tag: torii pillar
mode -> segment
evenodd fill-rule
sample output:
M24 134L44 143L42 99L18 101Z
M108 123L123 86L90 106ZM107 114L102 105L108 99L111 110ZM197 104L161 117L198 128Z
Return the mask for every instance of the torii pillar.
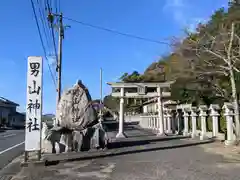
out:
M116 138L125 138L126 136L124 132L124 126L123 128L124 124L124 88L122 87L121 86L120 93L121 98L120 96L120 101L119 116L119 130L117 136L116 134Z
M158 134L156 135L161 136L165 135L164 128L163 111L162 96L162 91L160 87L157 87L158 99L157 98L158 102L158 120L159 118L158 122L159 120Z

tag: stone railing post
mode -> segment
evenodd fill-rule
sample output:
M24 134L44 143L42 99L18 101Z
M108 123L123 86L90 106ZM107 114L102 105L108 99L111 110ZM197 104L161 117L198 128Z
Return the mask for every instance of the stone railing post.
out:
M151 113L151 117L152 125L152 130L156 129L155 128L155 124L154 117L153 113Z
M189 109L187 108L183 108L183 111L184 115L183 113L184 121L184 128L183 135L185 136L189 135Z
M181 128L180 123L182 115L182 112L181 114L180 109L176 109L176 119L175 117L176 125L176 131L177 129L176 134L180 134L181 132Z
M156 133L158 131L159 127L159 122L157 114L155 112L154 116L156 124Z
M190 114L191 118L192 126L192 130L191 137L194 138L197 136L198 136L197 129L197 116L198 116L197 112L197 108L195 107L191 107L191 116Z
M172 133L172 113L171 109L167 109L166 112L167 124L167 128L166 132L168 133Z
M175 133L176 131L176 127L177 123L176 120L177 122L176 113L176 109L172 109L171 111L172 119L171 117L172 121L171 125L172 129L172 133Z
M163 122L164 132L168 131L167 130L167 109L164 109L163 118L164 116L163 120L165 120Z
M155 113L156 126L158 128L155 130L158 130L160 126L159 124L160 124L157 113Z
M201 119L201 131L200 140L203 140L208 139L207 134L206 136L207 131L206 126L207 113L208 107L205 105L200 105L199 107L200 113L199 115Z
M227 133L227 140L225 140L225 145L234 145L235 143L234 135L233 130L233 122L234 112L234 108L232 104L230 103L224 103L223 110L224 108L224 115L226 119Z
M157 127L156 122L155 114L153 112L152 116L153 122L153 130L156 130Z
M152 117L151 113L149 113L149 117L150 125L150 129L154 128L153 127L153 124Z
M153 125L152 116L150 112L149 115L150 128L151 130L153 127Z
M156 126L156 123L154 118L154 114L152 112L151 114L152 126L152 130L154 130Z
M210 115L212 119L212 134L214 138L218 136L219 130L219 119L220 113L219 115L220 106L217 104L211 104L209 109L210 111Z
M148 128L151 129L152 126L151 121L151 117L149 113L147 113L148 124Z
M158 121L157 116L154 112L153 118L154 117L155 126L154 131L155 129L157 133L157 131L159 126L158 127L159 122Z

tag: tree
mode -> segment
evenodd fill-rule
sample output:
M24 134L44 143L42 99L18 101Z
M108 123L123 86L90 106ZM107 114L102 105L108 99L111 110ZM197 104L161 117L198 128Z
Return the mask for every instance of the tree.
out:
M119 106L120 102L119 98L114 97L110 95L108 95L104 97L103 102L104 106L105 106L115 112L118 112L119 110Z
M125 74L123 81L128 82L141 82L159 82L163 81L176 80L172 87L172 98L182 103L203 103L207 104L216 103L222 103L231 99L237 103L237 94L240 94L240 73L238 73L238 68L240 68L239 55L239 47L240 43L239 39L240 31L240 23L236 23L240 21L240 12L238 4L233 0L228 9L221 8L214 13L206 24L199 24L194 33L187 32L185 38L180 41L176 38L173 48L173 52L167 56L160 58L158 62L153 62L145 71L142 75L136 73L130 74ZM164 67L164 72L160 71L159 67ZM232 28L232 23L234 24L233 29ZM234 35L230 35L232 31ZM239 105L235 103L235 109L237 105ZM229 58L231 63L228 63ZM240 127L237 124L236 127ZM233 37L231 41L231 36Z
M120 77L120 80L124 82L141 82L142 80L142 75L137 71L133 71L131 74L125 73Z
M236 28L235 19L233 19L233 15L225 16L224 12L221 10L215 13L215 16L212 16L212 21L205 26L201 26L198 31L194 34L190 34L188 38L186 38L179 48L182 55L187 59L194 65L191 70L197 79L203 80L207 84L208 84L218 92L218 95L225 99L229 98L228 89L222 87L224 86L223 81L226 77L230 80L230 84L225 84L225 85L230 85L231 89L231 94L234 107L235 115L235 133L238 140L239 140L240 131L239 120L239 104L237 91L236 84L236 80L235 75L240 72L238 68L240 63L240 37L236 32ZM213 20L217 17L220 17L213 26ZM232 9L230 8L232 14L234 14Z

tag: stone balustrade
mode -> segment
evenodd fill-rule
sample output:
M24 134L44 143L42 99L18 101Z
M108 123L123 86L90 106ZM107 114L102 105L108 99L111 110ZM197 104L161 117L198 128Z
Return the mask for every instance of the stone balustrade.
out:
M225 145L231 145L235 143L236 138L234 134L233 124L234 122L234 109L232 103L226 103L221 107L217 104L211 104L209 107L205 105L200 105L197 107L193 106L190 104L177 105L175 108L164 108L163 110L164 122L163 120L164 132L166 134L182 134L185 136L190 136L193 138L200 138L200 140L204 140L210 138L215 138L221 140L225 140ZM144 128L150 129L157 133L159 129L159 117L157 113L146 113L141 116L140 125ZM220 117L221 121L222 128L220 128ZM223 124L227 124L225 125L223 129Z

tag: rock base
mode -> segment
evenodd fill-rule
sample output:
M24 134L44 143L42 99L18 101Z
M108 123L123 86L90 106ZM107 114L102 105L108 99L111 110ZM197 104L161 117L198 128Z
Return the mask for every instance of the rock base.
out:
M108 141L107 133L101 125L102 124L96 124L96 125L92 127L88 127L88 128L82 131L77 131L77 130L66 132L62 132L63 130L62 129L56 130L50 129L46 129L46 126L43 126L44 132L43 130L42 145L42 151L45 153L57 153L70 152L74 151L75 152L88 151L92 149L104 149L107 147Z

